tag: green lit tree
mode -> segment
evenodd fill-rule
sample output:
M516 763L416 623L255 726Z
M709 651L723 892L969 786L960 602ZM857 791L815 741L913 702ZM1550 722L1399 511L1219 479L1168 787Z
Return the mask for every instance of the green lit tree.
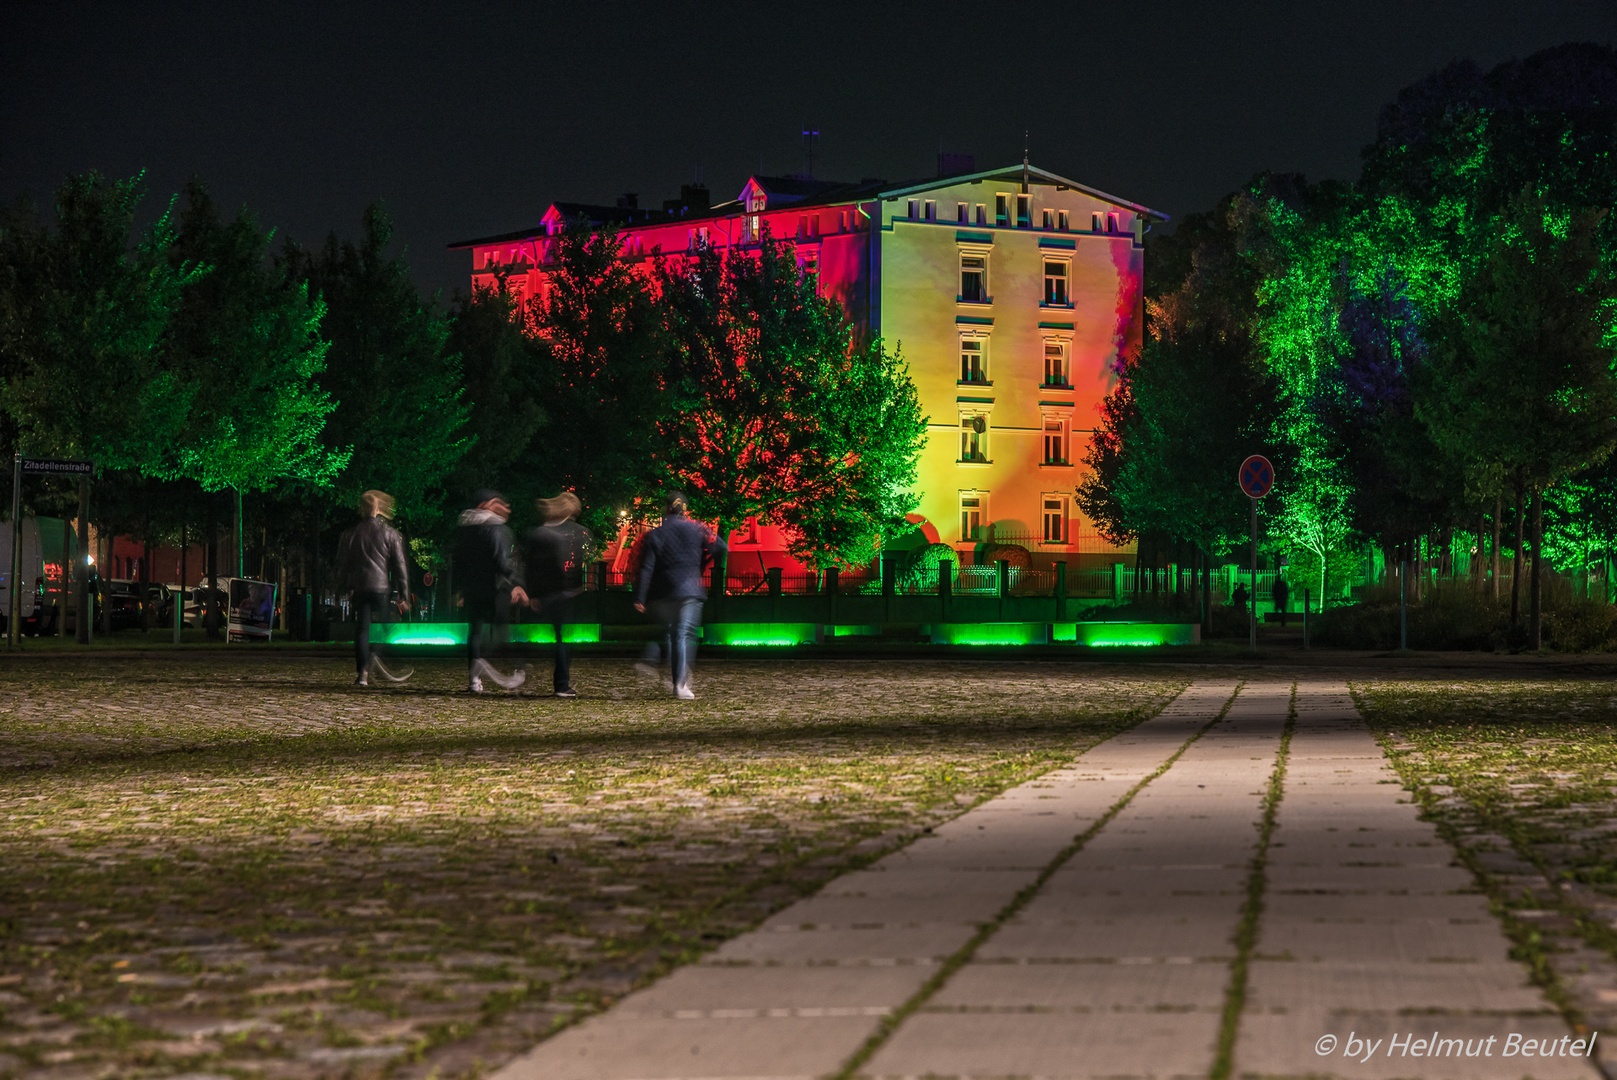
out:
M1607 215L1604 210L1554 211L1535 195L1523 192L1496 219L1496 236L1483 260L1463 286L1455 304L1445 312L1435 367L1434 390L1421 412L1439 442L1455 453L1468 453L1523 481L1530 502L1529 525L1532 546L1529 641L1537 649L1542 641L1541 590L1544 491L1574 474L1602 464L1617 445L1617 349L1617 278L1604 260L1599 236Z

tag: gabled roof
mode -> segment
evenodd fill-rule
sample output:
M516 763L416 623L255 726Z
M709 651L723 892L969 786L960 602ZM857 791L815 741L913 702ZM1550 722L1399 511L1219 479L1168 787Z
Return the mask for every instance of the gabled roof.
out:
M879 193L882 198L894 198L950 186L984 180L1021 180L1025 174L1029 180L1048 183L1081 191L1103 201L1127 208L1162 221L1169 220L1170 215L1033 166L1014 165L1008 167L910 182L884 190Z
M669 217L664 212L644 208L610 207L591 204L558 201L550 204L538 225L524 230L454 242L446 246L448 250L454 250L483 245L524 240L548 233L547 224L554 220L566 222L581 216L594 225L616 224L627 225L652 222Z

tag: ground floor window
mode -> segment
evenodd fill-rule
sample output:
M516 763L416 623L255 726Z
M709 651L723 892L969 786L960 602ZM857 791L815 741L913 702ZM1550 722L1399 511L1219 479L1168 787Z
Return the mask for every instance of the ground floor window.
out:
M1068 521L1068 499L1064 496L1053 494L1047 494L1042 497L1043 542L1048 543L1067 543L1069 534Z
M988 495L984 492L972 491L962 491L960 495L960 541L965 542L975 542L980 539Z

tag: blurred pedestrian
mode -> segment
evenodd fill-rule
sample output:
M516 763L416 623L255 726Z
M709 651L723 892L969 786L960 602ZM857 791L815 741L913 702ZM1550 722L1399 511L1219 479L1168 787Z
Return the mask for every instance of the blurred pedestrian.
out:
M692 700L691 673L695 656L695 633L707 594L701 576L726 549L724 542L688 516L688 500L678 492L667 497L662 523L646 535L637 580L634 607L642 613L650 606L655 617L664 625L674 691L679 699Z
M1238 611L1245 612L1250 593L1245 582L1238 582L1231 596L1232 604L1236 607Z
M482 693L485 679L505 689L516 689L525 681L526 671L520 666L509 676L502 675L482 657L482 634L485 626L502 626L508 619L510 605L528 601L513 561L514 539L506 524L512 509L500 493L491 489L482 489L473 495L473 507L461 513L454 537L454 568L468 625L469 692Z
M1272 598L1274 610L1279 613L1282 626L1286 626L1288 618L1289 584L1283 576L1277 574L1272 587Z
M570 647L566 640L567 629L575 620L576 598L585 590L589 557L593 549L593 538L590 532L575 520L581 509L581 502L572 491L564 491L553 498L537 500L536 505L543 523L527 534L524 567L530 606L553 628L555 640L553 688L556 697L571 698L579 696L570 679Z
M356 686L369 686L369 678L373 673L393 682L404 682L413 672L405 668L397 674L389 670L371 649L372 620L388 612L390 597L398 598L394 604L400 611L409 609L409 571L402 536L390 523L394 506L394 498L378 490L368 490L361 495L358 506L359 521L343 533L339 543L338 566L339 588L350 593L356 618L355 643Z

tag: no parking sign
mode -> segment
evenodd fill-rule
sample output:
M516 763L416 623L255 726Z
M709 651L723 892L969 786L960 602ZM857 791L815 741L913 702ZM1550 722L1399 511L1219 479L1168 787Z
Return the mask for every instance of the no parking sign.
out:
M1261 455L1251 455L1243 461L1238 472L1238 483L1242 491L1252 499L1264 498L1272 490L1274 478L1274 468L1267 458Z

